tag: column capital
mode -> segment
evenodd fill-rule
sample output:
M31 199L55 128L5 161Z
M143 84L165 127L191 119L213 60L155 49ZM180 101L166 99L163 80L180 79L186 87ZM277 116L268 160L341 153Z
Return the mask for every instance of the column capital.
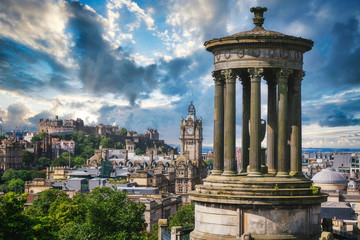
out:
M295 71L293 75L294 83L297 84L301 84L301 80L302 82L304 75L305 77L305 71L299 70L300 71Z
M264 69L262 68L248 68L248 71L250 75L251 81L251 82L256 81L260 81L261 78L264 74Z
M222 74L224 78L226 83L235 83L236 81L236 76L237 76L235 71L232 69L225 69L221 70L221 76Z
M289 77L293 72L293 70L289 69L280 69L277 73L277 77L278 83L285 83L287 82Z
M213 70L212 75L215 85L222 85L224 84L224 80L223 76L222 76L220 71L214 71Z

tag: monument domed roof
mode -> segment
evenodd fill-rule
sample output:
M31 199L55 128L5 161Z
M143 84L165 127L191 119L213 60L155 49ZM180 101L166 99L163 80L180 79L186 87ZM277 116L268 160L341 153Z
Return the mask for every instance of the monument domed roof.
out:
M347 182L346 178L341 174L335 171L335 169L331 168L327 168L322 170L321 171L313 176L312 181L315 183L336 184L346 184Z
M255 8L251 8L251 12L254 12L254 17L253 19L255 26L252 30L241 32L228 36L220 38L215 38L204 43L205 46L208 51L212 51L214 47L227 45L240 44L248 44L283 43L295 45L302 49L305 51L309 51L313 45L313 41L308 39L287 35L279 32L266 30L262 26L264 22L263 14L268 8L257 7Z

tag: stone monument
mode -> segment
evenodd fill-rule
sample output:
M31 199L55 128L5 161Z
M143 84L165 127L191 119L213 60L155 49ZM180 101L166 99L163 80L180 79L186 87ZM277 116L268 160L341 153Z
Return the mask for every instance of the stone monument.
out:
M195 206L195 229L191 234L191 239L238 239L242 238L261 239L318 239L321 233L320 208L321 202L326 201L327 195L322 193L312 186L312 182L303 176L301 169L301 83L304 74L302 70L304 53L312 49L313 41L299 37L295 37L272 31L265 30L262 26L264 22L263 13L268 9L261 7L249 9L256 15L253 19L255 26L252 30L238 33L227 37L213 39L204 43L206 50L214 54L214 67L213 76L215 84L214 121L214 153L213 172L190 194ZM235 103L235 94L236 78L242 82L242 119L241 172L236 172L235 155L235 118L236 114ZM263 126L266 122L261 119L261 105L260 84L262 77L268 86L266 167L261 146Z

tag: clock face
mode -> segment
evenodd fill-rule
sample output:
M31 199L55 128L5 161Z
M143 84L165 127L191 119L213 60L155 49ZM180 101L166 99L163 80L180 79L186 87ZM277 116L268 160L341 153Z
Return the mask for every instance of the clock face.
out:
M193 128L187 128L186 130L188 134L193 134L194 130Z

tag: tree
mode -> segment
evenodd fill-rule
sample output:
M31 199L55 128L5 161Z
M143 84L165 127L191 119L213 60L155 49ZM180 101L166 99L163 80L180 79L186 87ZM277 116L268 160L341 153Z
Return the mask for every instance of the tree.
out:
M205 162L207 166L209 169L213 169L213 159L210 159Z
M51 160L49 158L45 157L41 157L37 159L36 158L34 162L35 162L36 167L38 170L45 169L50 166L51 162Z
M116 149L124 149L124 144L121 142L117 142L116 145Z
M68 195L64 192L60 190L56 189L49 189L42 192L41 193L41 197L35 200L34 200L32 205L26 208L26 214L31 215L38 217L44 217L48 215L49 215L49 210L53 203L54 204L58 204L58 203L63 201L67 201L70 199Z
M193 227L195 226L195 204L193 203L189 205L181 206L178 210L175 215L169 217L169 229L170 229L174 226Z
M72 226L62 231L62 238L67 239L86 239L93 240L118 239L140 240L145 239L144 232L146 225L142 216L145 210L145 205L141 203L137 204L127 199L127 194L114 188L102 187L104 188L96 188L86 197L83 210L85 210L85 221L76 223Z
M138 148L136 148L135 151L136 155L139 155L144 153L144 151L142 149Z
M127 135L127 129L123 127L120 129L120 134L123 135Z
M42 141L46 133L44 132L42 132L37 134L31 139L31 143L33 144L38 141Z
M18 178L16 179L11 179L7 184L7 191L11 192L20 193L24 193L24 189L25 183L22 179Z
M23 164L24 162L26 166L32 166L34 162L34 153L24 150L23 152L22 150L22 156Z
M6 170L2 177L2 181L9 181L13 179L17 179L19 178L23 180L23 181L27 181L32 180L31 173L31 171L25 170L19 170L10 169Z
M100 142L100 146L102 146L104 148L112 148L114 147L114 143L112 139L110 138L102 137Z
M25 240L30 239L34 239L34 233L33 228L35 223L29 216L22 214L26 200L26 194L19 195L11 192L0 197L0 239L14 240L23 239Z
M77 167L81 167L85 165L85 159L82 157L75 157L71 159L71 165Z

